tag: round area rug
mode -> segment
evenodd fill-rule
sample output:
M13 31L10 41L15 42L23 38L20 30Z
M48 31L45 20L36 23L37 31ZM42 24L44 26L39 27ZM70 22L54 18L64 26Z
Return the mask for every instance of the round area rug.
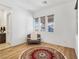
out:
M56 50L52 48L46 47L36 47L28 49L22 53L19 59L65 59L65 58L61 53Z

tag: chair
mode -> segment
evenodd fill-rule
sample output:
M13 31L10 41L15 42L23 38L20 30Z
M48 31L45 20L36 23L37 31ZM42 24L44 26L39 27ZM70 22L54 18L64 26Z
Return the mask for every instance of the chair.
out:
M33 34L28 34L27 37L27 43L30 44L40 44L41 42L41 38L40 34L39 34L31 33Z

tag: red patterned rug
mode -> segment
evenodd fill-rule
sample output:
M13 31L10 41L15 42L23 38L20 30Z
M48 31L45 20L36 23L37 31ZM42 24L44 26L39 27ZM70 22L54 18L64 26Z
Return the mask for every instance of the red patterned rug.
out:
M23 52L19 59L65 59L65 58L61 53L54 49L47 47L33 47L35 48L31 48Z

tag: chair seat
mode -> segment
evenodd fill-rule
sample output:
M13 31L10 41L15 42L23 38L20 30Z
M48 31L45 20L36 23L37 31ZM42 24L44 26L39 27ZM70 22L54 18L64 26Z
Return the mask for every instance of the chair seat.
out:
M41 42L41 37L40 37L40 34L34 34L34 35L33 34L31 35L31 34L27 35L27 42L28 44L39 44ZM33 36L32 36L33 35ZM34 36L34 37L33 37Z

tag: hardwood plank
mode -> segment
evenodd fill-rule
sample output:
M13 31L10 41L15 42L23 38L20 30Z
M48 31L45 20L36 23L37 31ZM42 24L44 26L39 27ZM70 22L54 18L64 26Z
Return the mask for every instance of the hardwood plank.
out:
M22 52L23 51L31 47L40 46L47 46L57 50L62 53L62 54L66 56L67 59L77 59L75 51L73 48L70 48L57 45L54 45L46 43L43 43L39 45L33 45L23 44L13 47L8 48L6 49L0 50L0 59L18 59L19 56Z

